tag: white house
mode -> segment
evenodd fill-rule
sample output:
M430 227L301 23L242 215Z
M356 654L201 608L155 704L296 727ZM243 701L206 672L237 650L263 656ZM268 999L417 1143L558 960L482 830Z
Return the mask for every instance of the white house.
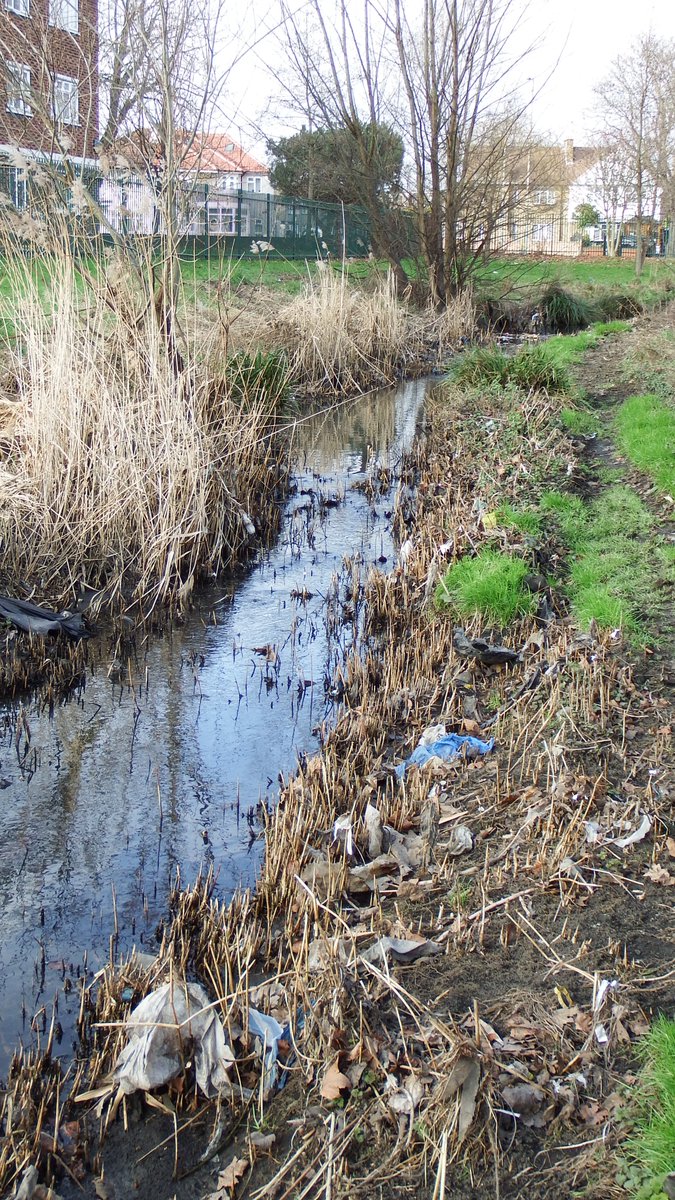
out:
M184 209L181 222L185 233L250 237L259 234L266 223L257 212L272 192L267 167L245 151L227 134L204 134L190 135L189 146L180 153L181 197ZM160 224L157 196L161 185L161 159L157 158L145 172L124 165L106 175L99 185L99 203L109 223L119 232L150 234L159 232ZM129 154L130 161L138 156Z

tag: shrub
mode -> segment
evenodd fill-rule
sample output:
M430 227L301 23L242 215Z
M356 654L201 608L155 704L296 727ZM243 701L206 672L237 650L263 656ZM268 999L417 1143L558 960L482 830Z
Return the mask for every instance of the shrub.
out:
M265 340L288 354L290 376L294 384L313 394L358 391L370 386L393 382L410 348L410 333L403 306L397 301L393 278L380 281L374 291L367 295L351 286L346 271L337 272L320 262L314 275L308 282L304 292L277 308L272 321L266 316L260 331Z
M289 388L289 368L286 354L280 350L265 353L261 351L254 353L242 350L235 353L228 359L225 373L232 397L245 402L265 401L272 409L278 408L288 396Z
M638 298L630 293L618 292L600 293L593 302L598 316L605 320L626 320L638 315L644 311L644 307Z
M592 319L593 313L589 304L585 301L562 288L559 284L551 284L545 291L540 300L540 310L544 326L548 331L565 333L572 332L587 326Z
M462 355L452 370L452 379L463 386L490 386L496 384L503 388L510 384L525 391L544 390L551 392L569 392L573 387L568 373L550 352L546 344L527 346L514 355L507 355L495 347L476 348Z
M546 344L527 346L508 361L508 381L525 390L546 390L550 392L568 392L572 390L571 379L565 367L556 362L554 357L549 353Z
M496 383L503 387L508 381L509 365L510 361L504 353L495 347L478 347L464 353L453 367L451 374L455 381L464 386L490 385Z

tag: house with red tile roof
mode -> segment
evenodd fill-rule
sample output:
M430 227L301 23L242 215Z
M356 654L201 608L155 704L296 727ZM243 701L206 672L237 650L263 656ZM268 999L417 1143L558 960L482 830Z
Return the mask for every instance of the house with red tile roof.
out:
M267 167L242 148L228 133L199 133L180 134L175 145L181 203L183 232L198 235L253 236L263 226L250 209L256 195L262 199L273 193ZM164 160L162 155L136 138L120 144L110 158L125 165L108 173L99 188L99 202L108 222L120 232L158 233L160 222L157 197L161 182Z
M269 194L273 192L269 179L268 168L243 149L228 133L199 133L190 137L190 144L182 156L182 170L194 171L199 180L213 184L220 191L240 191Z

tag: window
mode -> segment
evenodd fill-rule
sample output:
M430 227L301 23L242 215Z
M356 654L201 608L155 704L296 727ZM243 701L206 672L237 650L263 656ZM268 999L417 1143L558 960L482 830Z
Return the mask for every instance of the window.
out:
M253 176L249 176L247 180L247 190L250 192L254 191L255 184Z
M29 16L29 0L5 0L5 6L7 10L22 16Z
M14 114L26 116L31 116L30 93L31 77L30 68L26 65L10 62L5 63L6 71L6 103L7 111Z
M77 34L79 29L78 12L78 0L49 0L49 24L53 26L69 32Z
M207 203L207 232L212 235L234 235L238 233L243 237L247 237L249 228L249 214L246 206L242 206L240 212L240 229L237 231L237 202L215 201Z
M532 237L535 242L551 242L553 239L553 224L535 224L532 228Z
M77 80L67 76L58 74L54 76L53 95L54 119L68 125L79 125L79 101Z
M260 176L256 176L255 181L255 191L259 193L261 190L261 178Z
M555 204L556 195L554 190L550 189L540 189L534 192L534 204L540 206L549 206Z
M208 215L207 232L213 235L225 234L232 235L235 231L234 227L235 223L235 208L229 205L213 203L208 205Z

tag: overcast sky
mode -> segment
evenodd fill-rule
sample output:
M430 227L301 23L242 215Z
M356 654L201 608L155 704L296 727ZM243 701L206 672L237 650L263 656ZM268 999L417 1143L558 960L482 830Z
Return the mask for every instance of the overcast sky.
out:
M651 29L665 39L675 38L675 0L528 0L523 0L523 11L527 13L519 29L525 46L537 41L538 46L521 70L526 84L537 95L533 112L535 127L543 133L550 133L559 141L571 136L578 146L587 143L593 127L593 86L602 79L617 56L630 52L637 38ZM272 41L265 37L237 70L231 80L230 93L232 132L254 152L264 155L264 133L275 137L298 129L301 121L274 119L279 106L269 99L274 87L262 64L277 60ZM250 0L250 11L259 29L271 20L275 5L266 0ZM360 10L360 0L353 0L355 7ZM260 3L265 14L261 21Z
M593 87L607 72L614 59L630 51L637 38L651 29L665 39L675 37L675 0L533 0L529 20L530 29L539 31L541 46L531 60L539 83L552 68L559 53L561 61L535 103L534 118L536 127L551 132L558 138L573 137L576 144L584 144L592 127Z

